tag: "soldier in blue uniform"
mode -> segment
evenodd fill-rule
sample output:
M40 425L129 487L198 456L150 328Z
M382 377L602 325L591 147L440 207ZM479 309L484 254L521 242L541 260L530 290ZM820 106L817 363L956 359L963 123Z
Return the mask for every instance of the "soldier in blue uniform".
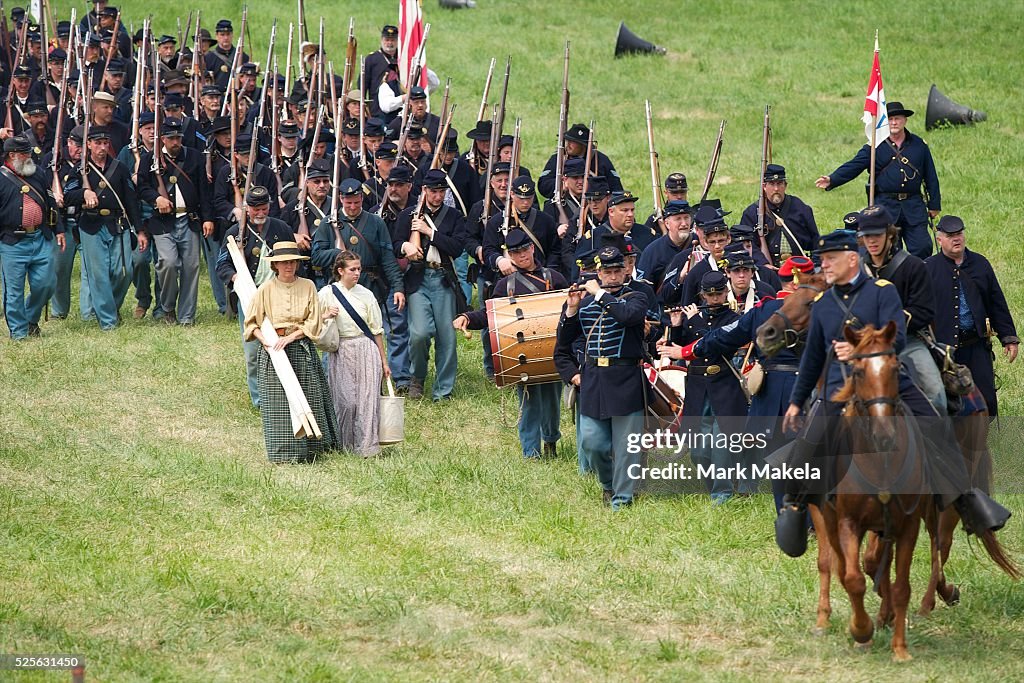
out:
M385 141L379 145L374 155L374 161L375 171L373 176L363 183L363 208L368 211L374 206L379 205L385 195L387 178L395 164L398 157L398 150L395 143Z
M784 431L793 431L804 406L824 372L824 390L819 409L811 408L811 415L838 416L842 406L829 400L846 382L844 363L850 359L854 347L844 339L845 326L861 327L870 324L880 328L891 321L896 325L895 352L902 351L906 341L903 307L895 287L886 280L877 280L865 274L860 260L855 234L842 228L821 238L815 253L820 254L826 281L833 286L818 297L812 309L810 325L798 375L782 425ZM905 371L901 369L899 381L900 398L910 413L921 420L931 417L926 432L928 443L921 450L929 459L930 478L940 507L954 503L968 531L999 530L1010 516L1008 511L979 490L971 489L963 458L948 427L948 420L941 418ZM822 502L820 497L833 483L825 478L824 490L808 491L809 482L794 481L776 523L776 541L782 550L792 556L799 556L807 548L803 506L804 501ZM816 449L794 448L790 455L790 464L797 466ZM835 455L835 444L826 439L824 456Z
M63 228L57 220L56 207L49 193L50 177L46 168L37 166L31 158L33 150L31 143L22 135L6 139L3 146L5 159L0 171L0 260L3 272L4 310L11 339L18 340L40 335L39 322L44 306L54 292L54 247L65 249ZM25 297L26 280L30 288L29 297Z
M557 332L558 345L570 345L580 336L584 338L586 359L579 373L568 380L579 387L579 446L585 458L595 469L603 490L604 500L617 510L632 504L635 482L628 474L630 465L640 463L639 453L629 453L626 447L629 434L642 431L646 398L645 380L641 372L646 298L625 285L626 274L622 254L612 246L600 250L597 257L598 279L587 279L583 285L572 287Z
M444 197L448 187L444 171L435 169L427 172L424 178L424 201L421 214L414 205L406 208L399 216L394 240L403 255L411 261L404 275L404 285L408 298L408 314L410 334L410 369L412 376L408 396L414 399L422 398L424 383L427 374L431 339L435 337L435 379L432 391L434 401L451 400L457 373L457 338L451 324L457 314L466 310L467 306L462 294L454 267L454 260L463 252L464 232L464 218L460 212L444 204ZM409 241L413 230L419 233L420 245L418 249Z
M868 206L857 217L857 235L863 244L862 261L871 276L889 281L894 285L900 297L906 317L907 337L906 345L900 354L900 360L907 365L913 378L940 415L946 415L946 392L937 366L924 337L930 337L930 327L933 321L935 301L930 280L923 261L900 247L898 241L899 229L892 224L892 217L883 206Z
M554 219L558 227L559 238L565 239L567 235L574 235L579 223L579 213L581 209L583 198L583 178L585 174L585 161L581 159L571 159L565 161L563 173L563 186L561 194L561 207L556 204L553 197L545 202L543 211ZM567 272L572 269L562 271Z
M607 200L607 216L605 222L584 232L583 236L577 241L574 260L578 260L584 254L601 248L603 236L607 234L616 233L623 235L630 235L636 226L635 217L635 204L638 198L629 191L612 191Z
M665 305L680 305L685 306L697 302L702 277L708 272L722 270L718 263L725 257L725 251L732 238L724 218L727 213L708 205L701 205L693 217L700 245L711 251L698 253L707 254L698 258L687 272L686 266L690 261L694 251L684 251L678 254L669 265L660 293L662 301ZM695 242L693 250L698 246Z
M744 432L751 434L765 433L768 445L763 449L756 449L750 454L755 461L774 451L785 443L785 437L778 428L779 419L788 407L791 393L796 380L800 359L795 347L785 347L769 358L755 345L752 356L759 364L764 374L759 390L752 394ZM659 350L665 355L693 363L698 358L732 358L742 346L755 343L758 328L780 309L789 290L781 290L776 297L761 300L749 311L731 323L710 330L703 336L683 347L665 345ZM804 257L791 257L781 267L787 270L789 282L794 282L793 273L808 273L814 271L812 262ZM776 512L782 507L783 492L782 481L772 480L772 487ZM800 286L798 282L790 285L790 289Z
M990 416L998 415L991 335L995 336L1003 347L1005 356L1011 364L1016 359L1020 341L1005 297L990 262L983 256L965 247L965 224L958 216L946 215L941 218L936 226L940 253L925 259L925 266L932 283L935 305L934 331L937 341L955 346L954 361L970 368L975 383L985 399Z
M151 236L157 255L156 273L159 283L158 311L166 323L194 324L198 298L200 239L212 237L214 229L211 186L205 179L205 170L199 152L184 146L182 140L182 126L178 120L168 119L162 123L160 153L162 157L159 183L153 168L154 152L146 152L141 156L137 173L139 199L155 208L146 224L146 232Z
M586 172L606 177L609 189L613 192L621 192L623 188L619 175L610 159L602 152L597 149L597 142L595 138L591 166ZM567 128L565 135L566 152L565 157L566 161L577 158L586 159L586 151L590 134L589 128L581 122ZM538 179L538 190L542 196L550 199L554 193L555 173L557 165L557 153L550 157Z
M786 192L788 184L785 167L775 164L768 164L763 175L762 183L766 199L764 222L766 243L772 259L772 265L778 268L790 255L805 255L810 254L819 238L819 231L814 218L812 209L800 199ZM758 201L745 208L741 218L741 223L752 226L758 226Z
M638 229L634 237L641 251L646 252L649 246L667 233L667 225L664 220L667 205L674 201L687 202L688 190L687 181L685 175L679 172L669 174L664 183L665 195L665 207L663 207L661 224L665 225L664 230L660 224L656 213L652 213L642 225L642 229Z
M126 167L109 156L109 133L102 127L90 129L87 142L89 158L86 187L80 175L65 186L65 205L77 209L83 257L88 271L92 301L101 329L112 330L120 320L119 310L132 280L130 232L141 226L140 208L135 196L136 188ZM144 234L139 237L139 243L144 249L148 242Z
M506 206L506 211L510 211L508 225L522 230L537 250L535 256L541 265L558 270L561 268L560 242L554 220L549 215L539 211L535 204L535 184L528 176L522 175L513 180L510 189L510 204ZM489 220L483 232L482 247L484 262L490 271L506 276L516 272L511 258L503 254L501 249L503 238L501 231L505 224L503 213L495 213Z
M272 254L273 246L280 241L294 241L292 229L283 221L269 216L271 196L266 187L252 186L246 198L245 229L240 234L240 225L236 222L229 227L216 262L216 272L226 289L231 289L238 274L227 247L227 240L238 238L240 250L257 287L270 278L272 273L268 262L263 261L263 257ZM259 349L261 345L257 340L245 341L244 334L245 312L240 310L238 317L242 333L243 348L246 360L247 385L254 408L260 406L257 378Z
M58 218L64 229L65 249L56 251L54 264L56 281L55 290L50 302L51 317L58 319L66 318L70 310L71 286L75 255L79 250L80 238L77 227L77 215L73 207L67 209L66 204L61 203ZM84 151L83 129L80 125L74 127L69 133L66 149L61 155L57 177L62 193L64 188L78 177L81 155ZM81 262L79 284L79 308L81 319L85 321L95 320L89 290L88 277L83 258ZM48 168L52 156L52 152L44 158L43 165Z
M932 251L931 237L928 228L928 219L937 216L941 208L940 186L934 163L926 141L905 129L906 119L915 112L904 108L900 102L887 102L887 109L890 131L888 139L878 142L875 165L876 203L885 207L895 218L895 224L902 228L901 239L910 253L922 259L928 257ZM865 144L855 157L838 168L830 175L819 177L815 186L825 190L831 190L852 180L868 169L870 162L870 144Z
M518 429L520 444L525 459L538 459L542 456L554 456L559 437L561 382L555 381L524 386L517 383L516 388L521 408ZM498 281L493 290L493 297L510 297L527 295L568 288L568 284L558 271L544 266L535 259L536 248L527 234L521 228L510 229L505 238L505 251L517 270ZM482 305L479 309L461 314L454 319L453 325L457 330L484 329L487 325L486 307Z
M667 233L656 239L644 249L637 263L637 277L648 281L656 291L660 288L668 266L679 253L691 245L693 210L685 200L671 200L666 203L662 214Z
M683 409L683 418L699 424L701 434L726 434L738 430L747 416L748 404L732 361L732 356L709 352L702 356L693 356L687 368L686 393ZM700 289L704 311L700 310L696 304L687 305L682 311L687 320L673 327L670 339L674 346L667 347L670 357L678 349L677 344L689 345L713 330L728 327L741 318L727 303L729 281L724 273L713 271L702 275ZM692 449L691 456L695 464L714 465L717 469L745 463L745 454L738 457L722 447L700 445ZM726 478L714 477L707 483L713 503L719 506L737 493L749 494L756 488L752 480L736 481ZM673 323L681 316L675 313Z

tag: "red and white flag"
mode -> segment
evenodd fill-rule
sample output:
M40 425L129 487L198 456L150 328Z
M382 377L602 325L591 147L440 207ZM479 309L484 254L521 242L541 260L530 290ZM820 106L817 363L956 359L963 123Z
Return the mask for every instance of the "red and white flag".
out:
M424 27L421 7L419 0L399 0L399 21L398 60L400 75L403 86L409 83L410 73L414 68L415 62L424 37ZM424 51L421 57L422 69L419 81L416 85L426 88L427 82L426 56Z
M876 147L887 139L889 135L889 127L882 78L880 68L878 39L876 32L873 63L864 106L863 120L865 127L865 132L869 146L873 141ZM874 131L874 138L871 136Z

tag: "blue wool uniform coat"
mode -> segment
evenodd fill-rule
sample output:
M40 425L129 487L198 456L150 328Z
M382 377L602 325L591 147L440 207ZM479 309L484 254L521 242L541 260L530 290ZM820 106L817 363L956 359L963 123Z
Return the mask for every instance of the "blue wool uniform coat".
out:
M791 404L803 405L810 396L824 369L832 347L832 342L845 340L843 329L847 323L859 328L871 323L878 329L893 320L898 328L894 346L898 354L906 344L906 333L902 303L895 287L886 280L877 280L860 273L853 284L833 287L818 297L812 309L811 320L805 348L801 360L799 374L790 399ZM830 399L843 385L842 364L834 359L828 365L825 397ZM845 314L840 302L850 308L853 320ZM901 386L910 381L906 373L901 372Z
M699 355L689 364L686 382L686 391L683 413L684 417L700 417L703 412L705 400L709 400L716 417L727 417L744 416L748 414L748 404L736 375L727 367L733 354L714 353L715 349L705 355ZM701 338L713 330L724 328L738 321L741 317L726 306L714 311L704 311L685 321L681 327L673 329L673 341L680 344L688 344Z
M643 331L648 302L644 295L626 285L616 295L606 291L598 300L589 295L584 298L576 315L570 317L563 314L558 324L557 345L569 348L578 337L583 337L586 357L582 372L579 400L580 413L595 419L605 420L645 410L645 380L639 367L643 354ZM620 364L598 365L597 358L616 359ZM559 371L564 379L563 366Z

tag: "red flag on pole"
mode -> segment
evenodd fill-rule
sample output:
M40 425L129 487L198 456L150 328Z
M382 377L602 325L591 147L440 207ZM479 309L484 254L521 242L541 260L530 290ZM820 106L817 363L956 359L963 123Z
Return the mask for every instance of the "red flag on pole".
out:
M865 127L865 132L869 145L873 142L876 146L888 138L889 128L884 91L880 69L878 37L876 33L873 63L864 106L863 120Z
M424 27L421 7L419 0L399 0L400 8L399 24L398 61L401 80L403 85L409 83L410 73L414 68L416 58L422 44L424 35ZM419 81L416 85L426 88L427 84L427 74L425 54L425 49L421 58L422 69Z

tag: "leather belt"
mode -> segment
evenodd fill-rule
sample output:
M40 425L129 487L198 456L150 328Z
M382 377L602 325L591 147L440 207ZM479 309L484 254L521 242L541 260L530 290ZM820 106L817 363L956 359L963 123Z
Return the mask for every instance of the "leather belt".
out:
M428 262L424 262L425 267L434 270L442 270L444 264Z
M41 226L37 225L38 226L18 226L11 229L15 234L31 234L39 230Z
M895 200L902 201L918 195L908 193L893 193L883 192L881 196L897 199Z
M286 336L288 332L287 333L287 328L275 328L275 332L281 337Z
M799 372L799 366L795 365L777 364L779 365L763 366L764 372Z
M592 357L587 356L586 363L590 367L631 366L636 367L640 365L640 359L636 358Z
M712 376L719 374L723 369L722 365L713 364L706 366L698 366L690 365L687 369L688 374L699 373L697 374Z

